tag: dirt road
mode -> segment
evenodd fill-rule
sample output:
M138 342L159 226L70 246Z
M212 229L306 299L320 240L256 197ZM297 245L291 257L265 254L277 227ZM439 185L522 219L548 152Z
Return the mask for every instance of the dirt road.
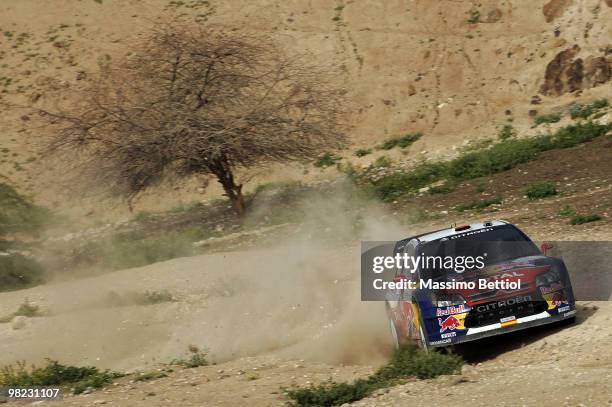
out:
M498 338L495 343L489 341L464 350L466 359L470 362L460 375L442 376L436 379L410 382L353 404L357 406L436 406L440 405L473 406L602 406L612 405L611 383L612 379L612 332L608 327L612 320L612 303L581 304L576 325L564 328L546 328ZM131 382L129 378L122 379L116 386L91 394L67 398L55 406L82 406L103 404L117 406L232 406L248 404L252 406L282 406L285 402L280 387L324 381L330 377L341 382L373 371L371 366L334 366L268 356L240 359L214 366L176 371L165 378L147 382Z
M208 349L214 362L271 352L282 355L332 362L370 362L373 356L385 354L386 322L378 317L385 313L380 303L368 304L360 303L355 263L360 260L354 249L346 248L321 252L304 244L300 247L294 244L286 248L215 254L173 260L136 269L125 270L96 277L1 294L0 316L15 310L26 298L43 309L47 316L29 319L24 329L14 330L10 324L0 324L0 364L23 359L37 363L48 357L76 364L92 364L113 369L130 370L173 359L183 353L190 343ZM114 297L127 297L134 292L148 291L168 290L177 300L160 304L115 306ZM360 335L361 341L354 341L354 335Z
M189 343L206 348L214 365L192 369L175 368L168 376L147 382L134 381L134 376L125 377L109 388L80 396L69 397L53 406L79 406L104 404L121 406L204 405L232 406L247 403L254 406L282 405L285 401L280 388L321 382L330 378L342 381L369 374L384 361L390 350L383 305L359 302L358 250L354 245L335 249L323 248L309 241L295 239L275 249L213 254L173 260L136 269L124 270L96 277L47 285L0 295L0 315L8 314L27 298L45 311L46 316L28 319L25 328L15 329L9 324L0 324L0 364L23 359L39 363L46 357L77 365L88 364L130 372L139 371L149 372L184 354ZM461 375L411 382L357 403L363 405L433 405L451 402L457 405L559 405L607 405L612 399L610 384L612 377L612 302L580 303L577 324L564 329L546 328L511 335L460 350L470 363ZM153 305L118 304L113 299L147 291L168 290L177 300Z

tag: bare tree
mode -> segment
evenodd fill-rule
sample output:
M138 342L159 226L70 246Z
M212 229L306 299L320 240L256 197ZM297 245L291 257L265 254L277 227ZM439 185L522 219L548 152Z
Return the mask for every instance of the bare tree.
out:
M142 191L174 176L185 177L197 174L214 174L239 216L245 211L241 184L235 178L237 168L249 168L267 163L316 158L323 151L340 147L346 142L341 127L342 90L335 86L326 68L315 66L307 56L290 57L267 37L198 28L174 24L157 26L145 39L134 44L126 58L101 71L84 89L76 103L57 111L39 110L53 129L48 151L69 157L79 163L81 174L89 181L127 199L129 204Z

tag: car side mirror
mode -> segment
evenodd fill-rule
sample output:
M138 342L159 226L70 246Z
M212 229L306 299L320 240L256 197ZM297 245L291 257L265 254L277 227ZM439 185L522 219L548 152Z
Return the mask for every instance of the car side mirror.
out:
M544 255L547 255L549 250L550 251L553 247L553 245L552 244L548 242L545 242L541 244L541 250Z

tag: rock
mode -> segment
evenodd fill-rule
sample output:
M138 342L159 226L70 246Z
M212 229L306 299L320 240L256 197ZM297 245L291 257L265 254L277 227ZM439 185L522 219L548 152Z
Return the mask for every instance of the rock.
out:
M612 65L605 57L601 56L602 57L589 57L584 60L584 87L593 87L608 82L612 75Z
M497 8L494 8L487 13L486 18L481 22L489 23L493 23L497 22L501 19L503 14L501 10Z
M27 318L24 316L15 316L11 321L11 326L13 330L19 330L25 328L27 323Z
M612 76L612 63L604 56L590 56L585 59L581 58L576 58L581 49L577 44L572 47L564 50L558 53L549 63L546 68L544 82L539 90L544 95L559 96L563 94L597 86L608 82Z
M540 96L536 95L534 96L532 96L530 103L534 105L541 104L542 100Z
M108 403L104 400L94 400L93 403L95 405L102 405Z
M461 373L462 375L466 375L473 374L475 371L475 367L469 364L464 364L461 369Z
M554 48L558 48L563 46L567 44L567 40L566 40L562 38L557 38L552 42L551 46Z
M561 16L570 4L571 4L572 0L551 0L546 4L544 5L542 11L545 17L547 23L549 23L553 21L557 18Z

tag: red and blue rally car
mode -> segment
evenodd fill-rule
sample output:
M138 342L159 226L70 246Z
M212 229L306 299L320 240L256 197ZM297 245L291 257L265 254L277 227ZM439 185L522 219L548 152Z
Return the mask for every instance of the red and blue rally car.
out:
M487 221L480 223L445 229L404 239L396 243L393 255L425 256L448 255L459 256L484 254L483 268L464 269L461 273L438 266L418 267L409 273L401 269L396 270L395 279L429 283L414 285L415 289L405 288L398 295L385 301L394 343L398 346L402 343L411 342L425 348L450 345L564 320L571 323L575 318L575 302L568 272L562 260L547 256L517 227L505 221ZM476 284L477 280L492 282L499 280L514 283L514 289L481 288Z

